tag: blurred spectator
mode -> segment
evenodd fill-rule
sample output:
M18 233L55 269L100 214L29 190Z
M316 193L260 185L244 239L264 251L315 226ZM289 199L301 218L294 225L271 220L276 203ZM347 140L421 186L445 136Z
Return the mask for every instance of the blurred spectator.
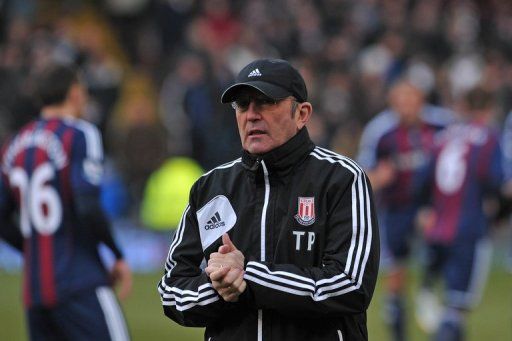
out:
M120 88L122 84L123 70L122 60L120 56L116 57L119 52L116 51L117 47L114 39L106 24L93 17L91 18L85 17L83 24L80 25L78 33L78 45L80 56L80 60L83 70L83 76L88 88L92 101L88 109L88 113L87 118L98 126L103 135L104 134L109 117L118 97Z
M201 73L202 65L201 58L197 55L190 52L179 57L170 73L165 78L160 91L159 98L159 113L161 116L161 120L167 130L169 141L168 143L174 152L180 154L192 154L193 147L191 133L192 128L184 103L187 90L189 84L193 84L198 77L196 74Z
M139 56L139 48L138 46L144 38L139 34L143 29L147 21L149 21L151 12L150 13L151 0L105 0L104 6L115 28L116 33L120 42L124 47L131 61L136 62Z
M164 57L173 51L178 49L185 44L183 41L185 37L182 35L195 12L194 11L197 6L197 0L167 0L165 1L157 1L155 5L155 10L151 15L151 19L157 21L160 38L162 45L162 52Z
M146 182L152 172L156 170L166 158L168 153L166 133L163 127L159 122L157 114L157 107L156 92L149 78L142 74L133 74L127 78L121 91L121 95L114 113L109 134L116 158L117 165L128 187L130 198L131 213L133 217L137 217Z
M181 57L178 62L175 70L169 74L164 83L160 97L163 120L169 132L171 147L175 154L190 155L195 159L206 169L210 169L221 163L227 162L235 158L240 147L239 139L233 126L232 113L221 106L217 99L222 85L215 81L203 57L194 53L190 53Z
M211 0L202 2L202 7L200 12L195 20L196 34L202 48L211 53L215 53L219 51L224 51L237 40L240 33L240 23L234 14L230 0Z

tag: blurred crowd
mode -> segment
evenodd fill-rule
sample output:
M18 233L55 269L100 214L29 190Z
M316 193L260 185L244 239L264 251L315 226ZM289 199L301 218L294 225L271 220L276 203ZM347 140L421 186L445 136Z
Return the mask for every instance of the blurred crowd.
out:
M316 143L349 156L355 156L361 132L366 122L387 106L387 89L397 79L405 76L428 94L431 103L454 109L464 92L479 84L492 91L497 97L497 124L501 123L512 104L512 2L495 0L256 0L251 1L219 0L112 0L98 1L2 0L0 4L0 142L29 119L38 114L38 104L33 98L33 78L51 62L73 63L80 66L91 96L85 118L98 125L102 133L111 170L126 189L130 201L124 213L136 210L149 176L171 157L184 156L192 158L205 170L238 157L241 149L233 109L220 103L220 93L244 65L258 57L276 57L289 60L300 69L306 81L315 111L308 130Z

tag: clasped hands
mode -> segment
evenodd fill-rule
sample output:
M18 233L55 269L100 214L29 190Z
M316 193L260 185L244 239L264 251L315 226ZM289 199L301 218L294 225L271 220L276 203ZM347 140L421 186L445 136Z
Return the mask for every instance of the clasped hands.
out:
M227 302L236 302L241 294L245 291L247 285L244 279L244 263L245 257L235 246L226 232L222 237L223 245L220 246L217 252L212 253L208 261L208 265L205 270L211 281L214 288L223 299Z

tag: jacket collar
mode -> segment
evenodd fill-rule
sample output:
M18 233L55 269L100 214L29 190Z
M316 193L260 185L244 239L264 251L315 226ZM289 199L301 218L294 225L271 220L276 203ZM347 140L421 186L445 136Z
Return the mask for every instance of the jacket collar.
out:
M304 127L294 136L284 144L263 155L252 155L245 150L243 151L242 160L243 166L250 171L254 171L258 170L262 159L270 173L276 173L279 175L285 175L290 171L312 151L315 146L310 138L306 127Z

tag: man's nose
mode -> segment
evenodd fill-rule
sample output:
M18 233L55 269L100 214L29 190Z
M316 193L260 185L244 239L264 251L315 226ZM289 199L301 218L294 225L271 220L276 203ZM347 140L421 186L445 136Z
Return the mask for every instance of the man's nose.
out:
M248 120L252 121L261 119L261 110L260 106L256 105L257 104L253 101L251 101L248 108L246 113L247 117L247 121Z

